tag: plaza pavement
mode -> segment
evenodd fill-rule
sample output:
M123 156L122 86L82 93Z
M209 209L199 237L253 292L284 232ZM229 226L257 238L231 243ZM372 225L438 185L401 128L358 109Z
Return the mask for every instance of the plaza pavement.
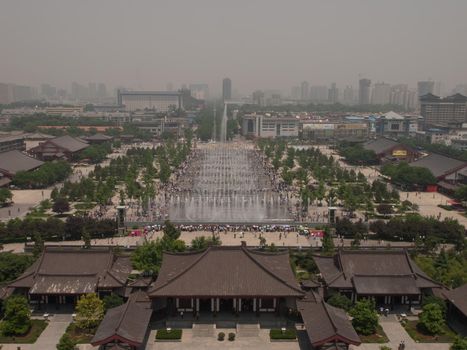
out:
M25 215L29 212L31 208L36 207L43 200L50 198L51 189L39 189L37 190L12 190L13 198L13 203L11 206L0 208L0 221L7 221L14 218L26 216Z

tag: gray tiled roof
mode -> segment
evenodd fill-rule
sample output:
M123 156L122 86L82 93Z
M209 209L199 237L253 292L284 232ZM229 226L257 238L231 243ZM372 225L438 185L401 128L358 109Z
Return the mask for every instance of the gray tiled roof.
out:
M37 168L44 164L42 161L36 159L26 155L21 152L17 150L14 150L0 153L0 172L9 174L13 175L20 171L29 171Z
M455 289L448 291L444 292L445 297L446 296L450 303L451 303L460 311L467 317L467 283Z
M394 291L399 289L407 294L419 294L421 288L439 288L441 285L433 281L420 270L404 250L365 251L341 250L334 257L315 256L313 257L322 276L327 286L337 288L355 288L357 293L366 294L394 294Z
M363 144L363 148L367 150L371 150L378 154L384 153L386 151L398 145L400 145L399 143L393 140L385 138L379 138L375 140L373 140L367 141L367 142Z
M40 258L17 279L8 286L13 287L30 288L30 294L79 294L93 292L99 287L108 288L117 288L125 286L127 278L131 271L131 265L128 257L118 257L114 255L110 248L94 248L83 250L83 249L63 247L46 247Z
M50 140L48 141L56 145L61 148L68 150L70 152L76 152L81 150L84 149L90 145L88 144L82 140L77 138L74 138L68 135L63 135L65 136L58 137Z
M202 252L196 253L164 254L162 264L158 278L149 291L150 297L167 296L229 296L302 296L303 294L296 280L290 265L288 252L270 253L256 252L243 247L212 247Z
M100 324L91 342L92 345L98 345L110 343L112 338L118 338L121 342L136 346L140 346L144 341L152 313L152 309L146 307L138 303L134 302L131 299L124 304L108 310L103 320Z
M311 292L304 300L297 301L297 306L305 325L308 336L312 345L318 347L326 343L341 342L348 344L358 345L362 342L353 327L345 311L341 309L332 306L324 302L320 297Z
M451 158L438 154L432 153L425 157L421 158L416 161L409 164L411 166L423 167L429 169L435 177L440 177L446 175L448 175L453 172L466 166L467 166L466 162Z

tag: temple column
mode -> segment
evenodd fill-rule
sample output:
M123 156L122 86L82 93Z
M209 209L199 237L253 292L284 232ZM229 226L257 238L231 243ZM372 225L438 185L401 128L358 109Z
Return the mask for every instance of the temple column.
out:
M253 311L256 312L257 311L257 307L256 302L257 302L257 298L253 298Z
M200 306L199 298L196 298L196 311L199 312L199 304Z
M235 311L239 311L237 309L237 302L236 298L233 298L233 308Z
M211 298L211 312L214 312L215 310L214 304L215 302L215 298Z
M219 312L220 310L220 299L218 298L216 298L216 311Z
M242 300L240 297L238 300L238 311L241 312L242 310Z

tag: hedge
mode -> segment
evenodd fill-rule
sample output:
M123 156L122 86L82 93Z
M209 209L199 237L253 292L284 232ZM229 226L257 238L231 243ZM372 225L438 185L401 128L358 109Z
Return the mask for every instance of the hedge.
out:
M296 329L292 328L287 328L283 333L281 329L271 329L270 332L270 339L295 339L297 338L297 334Z
M156 336L156 340L177 340L181 339L182 335L182 330L180 329L171 329L170 332L165 329L161 329L157 331Z

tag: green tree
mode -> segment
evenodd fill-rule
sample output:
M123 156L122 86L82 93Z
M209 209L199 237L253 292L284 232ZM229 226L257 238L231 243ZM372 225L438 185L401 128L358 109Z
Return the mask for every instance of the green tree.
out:
M18 277L34 262L34 258L30 255L16 254L9 252L2 252L0 255L0 283L5 282L12 281Z
M104 316L104 303L95 293L92 293L81 296L77 303L76 308L76 326L84 330L92 330L96 329L99 324L102 320Z
M347 297L344 295L340 293L334 293L327 301L327 303L335 307L336 307L349 311L352 305L352 301Z
M0 188L0 207L5 205L11 202L13 195L11 191L7 188Z
M1 324L1 329L4 334L13 336L16 335L22 335L28 332L31 326L30 311L27 299L23 296L19 295L14 295L6 299L4 307L4 316L3 321Z
M325 227L324 232L324 234L322 242L322 250L324 254L329 255L333 254L335 248L332 236L331 235L329 227Z
M112 294L106 296L102 299L104 304L104 308L107 312L108 309L116 307L122 305L124 302L122 298L122 297L112 293Z
M443 311L441 306L438 304L431 303L433 304L427 304L423 307L422 312L419 317L419 323L425 330L431 334L442 334L445 326L445 321Z
M465 337L457 336L450 349L453 350L467 350L467 337Z
M350 315L354 318L352 320L352 324L357 332L358 333L364 335L370 335L375 333L378 326L378 315L375 309L375 304L373 300L369 299L363 299L358 301L350 311Z
M69 334L65 333L60 339L59 342L56 347L57 349L58 350L74 350L76 345L76 342L71 338Z
M220 237L216 236L210 237L201 236L194 238L191 242L191 248L194 250L203 250L211 246L217 246L221 245Z
M131 258L133 265L135 269L149 273L153 275L157 275L162 261L162 247L160 243L160 239L155 241L146 242L142 245L137 247L135 251L132 254Z
M181 232L171 221L167 220L164 223L164 229L163 227L164 236L173 240L179 239Z
M33 256L36 258L40 255L41 255L43 251L45 246L44 241L39 233L35 233L33 238L34 240L33 252Z
M61 214L70 210L70 206L68 201L64 198L62 197L55 199L52 209L52 211L56 213Z

